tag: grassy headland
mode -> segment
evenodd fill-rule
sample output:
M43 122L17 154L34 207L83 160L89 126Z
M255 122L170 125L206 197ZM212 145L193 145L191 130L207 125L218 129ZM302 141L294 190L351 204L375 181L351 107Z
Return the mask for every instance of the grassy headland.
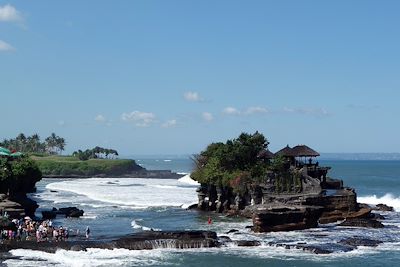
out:
M82 161L77 158L78 157L68 156L50 155L52 156L32 156L32 159L36 161L44 177L75 177L106 176L117 176L143 170L143 168L136 164L135 160L127 159L91 159Z

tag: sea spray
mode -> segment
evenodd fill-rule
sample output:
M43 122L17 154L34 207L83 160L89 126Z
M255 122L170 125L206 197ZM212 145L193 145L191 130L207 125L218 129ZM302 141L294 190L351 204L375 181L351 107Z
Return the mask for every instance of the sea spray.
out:
M198 186L201 184L191 178L190 175L191 174L186 174L186 175L179 179L178 180L179 182L189 184L194 186Z
M378 195L360 196L356 200L360 203L371 204L369 205L385 204L391 206L396 210L394 211L400 212L400 197L396 197L392 194L388 193L381 197L376 196Z

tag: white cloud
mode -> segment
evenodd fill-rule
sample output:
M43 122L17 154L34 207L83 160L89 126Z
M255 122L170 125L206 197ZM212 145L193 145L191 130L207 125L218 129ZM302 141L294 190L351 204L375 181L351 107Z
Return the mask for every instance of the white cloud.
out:
M222 112L227 115L239 115L242 113L239 110L233 107L228 107L224 108Z
M268 110L266 108L262 107L250 107L243 113L247 115L259 114L268 113Z
M23 20L21 13L18 10L12 6L8 4L7 5L1 6L0 7L0 21L9 22L18 22Z
M124 121L130 122L134 122L136 126L141 127L147 127L151 124L155 122L155 118L156 118L155 114L148 112L135 111L128 113L124 113L121 115L121 119Z
M305 107L298 108L294 108L284 107L283 111L286 113L298 114L303 115L308 115L321 117L324 116L329 116L332 114L323 108L303 108Z
M214 117L213 117L212 113L207 112L203 112L202 115L203 120L209 122L213 121Z
M106 122L107 120L103 115L99 114L95 117L95 121L98 122Z
M177 120L175 119L171 119L173 120L169 120L162 124L161 127L165 128L169 128L173 127L177 125Z
M15 49L14 47L7 43L1 40L0 41L0 51L14 51Z
M185 92L184 94L184 98L186 101L193 102L199 102L203 100L197 92L193 92L189 91L190 92Z

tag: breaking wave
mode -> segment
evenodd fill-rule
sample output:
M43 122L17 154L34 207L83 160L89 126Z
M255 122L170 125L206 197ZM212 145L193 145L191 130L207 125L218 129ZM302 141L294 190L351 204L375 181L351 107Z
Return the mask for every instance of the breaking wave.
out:
M378 195L371 195L358 197L357 200L360 203L364 203L372 205L383 204L387 204L385 205L391 206L398 212L400 212L400 197L396 197L393 195L389 193L388 193L381 197L376 196Z
M133 178L126 178L122 180L117 180L113 178L91 178L87 179L66 180L64 181L51 183L46 186L46 189L51 190L71 192L102 203L108 203L128 207L140 209L154 207L162 207L166 206L173 207L180 207L189 205L197 201L196 190L196 186L188 184L182 184L182 182L175 179L155 179ZM49 198L53 194L49 194Z

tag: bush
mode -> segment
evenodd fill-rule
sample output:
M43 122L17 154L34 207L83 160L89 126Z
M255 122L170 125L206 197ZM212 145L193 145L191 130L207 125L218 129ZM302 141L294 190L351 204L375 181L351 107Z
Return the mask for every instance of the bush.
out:
M19 193L24 193L33 192L35 187L36 182L40 181L42 177L42 174L37 164L27 156L15 159L7 158L1 158L0 163L0 190L3 194L9 192L10 194Z

